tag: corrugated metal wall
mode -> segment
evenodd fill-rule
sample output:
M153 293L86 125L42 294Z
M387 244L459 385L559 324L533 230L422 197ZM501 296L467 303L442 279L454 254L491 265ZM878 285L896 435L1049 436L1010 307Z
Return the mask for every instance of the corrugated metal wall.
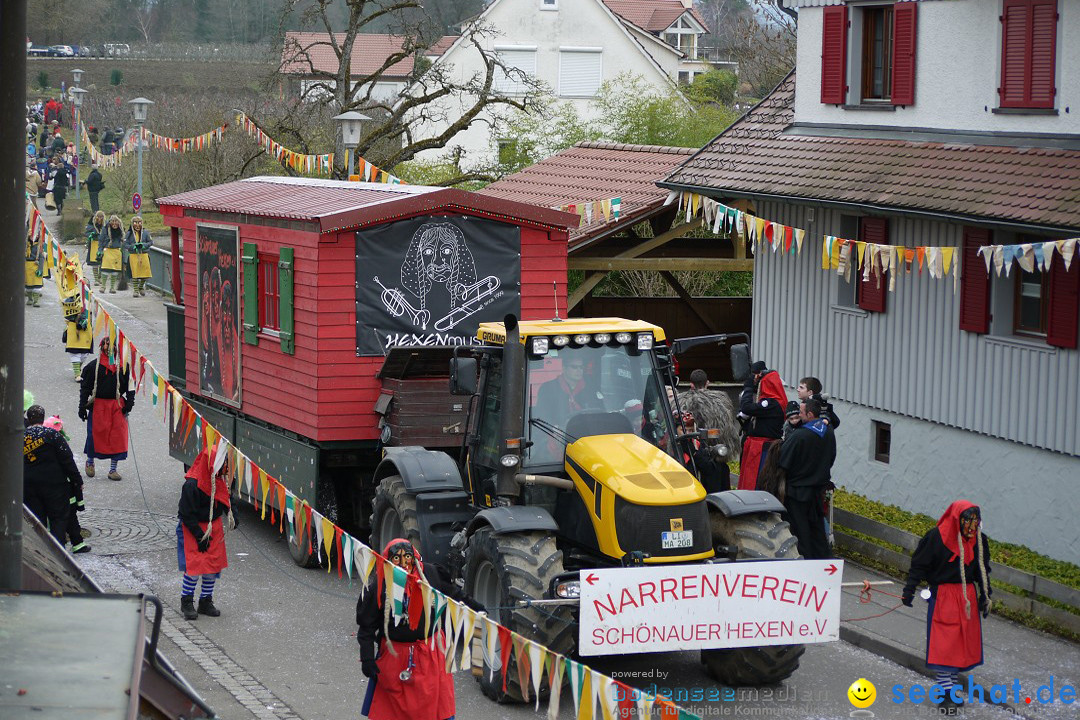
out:
M886 314L836 307L837 274L821 269L821 243L823 234L843 235L839 211L764 202L757 205L758 216L808 230L801 255L780 255L764 249L758 252L754 282L753 355L779 370L788 386L807 374L821 378L827 392L842 400L1073 455L1080 455L1080 352L964 332L958 329L959 294L954 294L952 278L934 281L926 272L897 277L895 292L888 293ZM930 220L892 217L889 224L890 244L958 247L961 242L961 225Z

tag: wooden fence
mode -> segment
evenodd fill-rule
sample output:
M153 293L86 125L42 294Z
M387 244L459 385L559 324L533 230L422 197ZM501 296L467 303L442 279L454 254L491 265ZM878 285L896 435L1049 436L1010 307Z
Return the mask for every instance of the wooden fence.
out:
M1036 575L991 561L991 580L1008 584L1020 590L1021 595L995 587L992 600L1009 608L1029 613L1076 633L1080 633L1080 614L1048 605L1039 598L1052 600L1066 605L1074 610L1080 610L1080 591ZM918 544L920 537L899 529L836 507L834 513L836 547L857 552L906 573L910 565L910 554ZM901 553L846 533L845 529L853 531L902 548L907 552Z

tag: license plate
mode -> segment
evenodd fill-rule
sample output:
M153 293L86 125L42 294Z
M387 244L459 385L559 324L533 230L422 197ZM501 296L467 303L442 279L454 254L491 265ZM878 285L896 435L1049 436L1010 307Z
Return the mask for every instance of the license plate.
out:
M689 548L693 546L693 531L666 531L661 533L662 549Z

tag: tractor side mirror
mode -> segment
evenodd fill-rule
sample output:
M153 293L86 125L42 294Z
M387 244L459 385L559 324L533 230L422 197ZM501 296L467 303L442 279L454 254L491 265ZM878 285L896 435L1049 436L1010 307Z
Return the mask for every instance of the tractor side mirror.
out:
M477 394L477 359L469 357L455 357L450 360L450 369L449 386L451 395L470 396Z
M750 376L750 354L748 345L744 343L735 344L730 347L730 359L734 381L743 382Z

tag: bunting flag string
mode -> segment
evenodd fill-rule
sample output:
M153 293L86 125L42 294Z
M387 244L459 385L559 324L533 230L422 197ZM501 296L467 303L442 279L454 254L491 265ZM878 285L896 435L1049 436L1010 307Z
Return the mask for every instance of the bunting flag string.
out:
M356 174L349 178L357 177L364 182L369 182L391 184L407 184L399 178L379 168L362 157L356 157ZM348 154L345 161L348 162Z
M956 247L926 246L909 247L862 242L826 235L822 247L822 269L835 271L846 279L851 280L851 271L862 272L863 282L874 278L880 284L887 274L889 291L895 292L896 279L901 273L910 274L916 270L920 275L925 268L932 279L943 279L952 273L954 294L959 289L960 253ZM801 255L806 235L805 230L764 219L699 194L672 190L664 204L678 203L677 207L689 219L701 215L704 223L715 233L730 233L734 242L747 241L755 254L764 244L774 253ZM1048 268L1047 250L1032 250L1033 263L1037 251ZM1057 241L1058 247L1071 241Z
M564 672L571 680L575 717L591 719L598 703L607 718L613 708L609 696L615 681L589 667L557 653L493 621L485 612L479 613L401 570L375 551L334 524L293 493L222 436L143 355L97 299L86 280L76 254L68 255L45 225L43 217L26 194L28 229L42 228L48 256L55 258L56 268L63 268L64 288L74 283L93 322L94 337L107 335L114 340L116 361L139 393L152 395L151 405L172 433L184 434L186 441L194 431L203 449L214 449L214 468L230 460L229 488L261 509L264 521L270 505L270 521L281 532L288 532L291 541L308 543L313 552L325 553L328 565L337 564L341 576L343 564L351 582L354 568L363 593L367 591L372 571L377 570L380 589L383 581L390 582L394 616L405 616L404 594L418 592L432 601L423 605L425 628L445 622L452 628L445 638L449 668L466 670L472 667L471 642L478 626L482 633L482 650L490 670L499 665L504 686L511 652L518 662L519 682L526 695L530 686L538 699L545 672L550 694L548 719L558 716L559 696ZM641 707L676 707L668 699L642 694ZM679 718L699 718L679 707ZM419 614L407 618L412 627L419 627ZM136 382L144 375L150 382Z
M562 211L579 214L579 227L590 224L601 219L604 223L619 219L621 211L621 197L591 201L577 202L554 207Z
M235 122L268 153L284 166L300 173L312 175L324 175L329 177L333 170L333 153L315 155L298 153L285 147L273 139L245 114L239 113Z
M993 270L997 276L1001 276L1003 271L1008 278L1014 263L1027 272L1049 272L1055 252L1061 256L1066 272L1070 269L1080 238L1059 240L1009 245L988 245L980 247L977 252L984 259L988 275Z
M100 152L98 148L91 142L85 125L81 125L79 130L83 147L85 147L92 163L96 163L101 168L113 168L118 167L121 161L129 154L136 149L137 143L129 136L121 146L112 153L107 155Z
M226 124L207 132L193 137L183 138L175 138L159 135L148 130L143 130L144 136L147 140L147 144L151 147L173 153L184 153L204 150L213 144L221 141L229 125Z

